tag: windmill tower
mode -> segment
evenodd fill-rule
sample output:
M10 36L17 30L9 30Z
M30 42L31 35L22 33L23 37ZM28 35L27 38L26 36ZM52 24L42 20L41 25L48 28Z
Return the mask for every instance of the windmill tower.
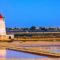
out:
M7 35L6 34L6 31L4 19L2 15L0 13L0 39L4 37L3 36ZM0 58L4 58L6 55L6 49L2 48L0 48Z
M2 15L0 13L0 35L6 35L6 31L4 19Z

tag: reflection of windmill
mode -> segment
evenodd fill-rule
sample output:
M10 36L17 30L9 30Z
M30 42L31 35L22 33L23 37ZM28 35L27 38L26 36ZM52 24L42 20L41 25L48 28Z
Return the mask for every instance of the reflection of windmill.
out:
M26 53L36 54L36 55L44 55L44 56L49 56L49 57L60 57L60 53L55 53L55 52L52 52L48 50L46 48L49 48L50 49L49 47L52 46L54 49L55 47L60 47L60 42L58 41L58 42L55 42L55 39L58 39L59 40L60 38L53 38L53 37L52 38L50 37L48 38L49 37L41 38L39 37L39 38L34 38L34 37L31 38L31 36L29 35L27 38L26 36L21 37L19 39L18 38L17 39L14 37L13 41L12 42L0 42L0 48L4 50L0 50L1 53L0 53L0 55L5 56L6 53L6 49L8 49L9 50L10 49L10 50L16 50L16 51L26 52ZM8 41L9 39L12 40L11 38L13 35L8 35L6 34L6 30L5 30L5 22L4 22L2 15L0 15L0 21L1 23L0 23L0 40L3 40L4 41L4 40L7 40ZM25 33L24 32L22 34L25 34L26 35L26 34L29 34L29 32L27 31ZM52 41L49 42L48 40L50 39L50 40L54 40L53 42ZM33 33L32 34L35 34L35 32ZM19 40L19 41L16 41L16 40ZM40 33L38 32L38 34ZM1 39L1 37L3 38ZM25 40L24 42L23 40ZM46 40L45 42L44 40ZM22 41L21 43L20 41ZM4 38L7 37L7 38ZM39 40L39 41L36 41ZM20 34L20 33L18 32ZM59 33L59 32L58 32ZM31 33L30 34L31 34ZM29 36L30 36L30 37ZM47 40L48 39L48 40ZM33 41L34 40L34 41ZM43 41L42 40L43 40ZM50 45L49 44L50 44Z

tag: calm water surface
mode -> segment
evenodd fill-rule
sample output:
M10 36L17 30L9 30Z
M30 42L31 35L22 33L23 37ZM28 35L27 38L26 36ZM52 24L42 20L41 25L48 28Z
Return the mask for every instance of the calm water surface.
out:
M45 58L47 56L40 56L32 54L20 52L13 51L11 50L7 50L6 58ZM50 52L60 52L60 50L53 50L55 51L51 50Z

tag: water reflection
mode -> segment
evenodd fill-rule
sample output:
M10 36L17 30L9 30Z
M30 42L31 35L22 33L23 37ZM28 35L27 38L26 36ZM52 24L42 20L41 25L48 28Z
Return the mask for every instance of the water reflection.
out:
M20 52L13 51L11 50L7 50L6 58L45 58L47 56L39 56L32 54Z

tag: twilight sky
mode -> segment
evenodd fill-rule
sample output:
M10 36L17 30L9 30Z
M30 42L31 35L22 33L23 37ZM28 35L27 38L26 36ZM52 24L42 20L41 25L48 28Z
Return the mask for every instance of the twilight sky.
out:
M34 25L35 26L45 26L52 27L50 26L56 27L60 27L60 0L0 0L0 12L5 18L7 28L8 27L30 27Z

